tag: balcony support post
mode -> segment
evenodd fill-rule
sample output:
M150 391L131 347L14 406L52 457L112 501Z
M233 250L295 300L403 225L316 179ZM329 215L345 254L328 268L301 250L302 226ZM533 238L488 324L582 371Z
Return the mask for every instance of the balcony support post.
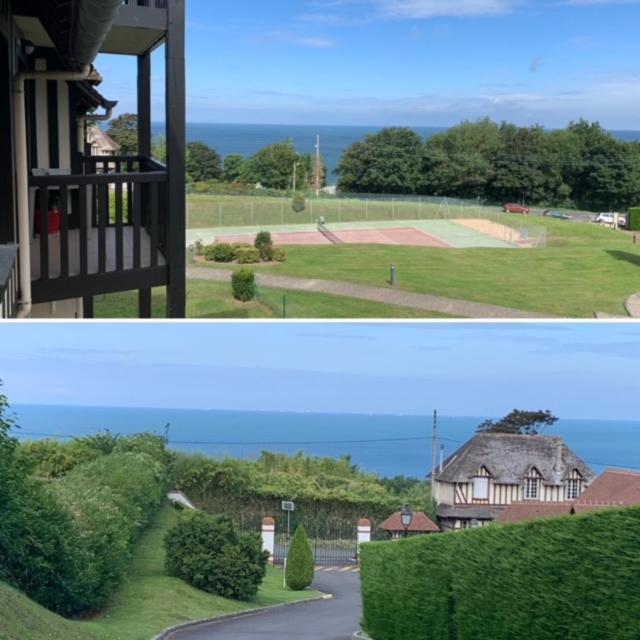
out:
M152 289L141 289L138 293L139 319L148 319L152 317Z
M144 158L151 158L151 144L152 140L151 123L151 56L149 51L137 57L138 65L137 87L138 107L138 155Z

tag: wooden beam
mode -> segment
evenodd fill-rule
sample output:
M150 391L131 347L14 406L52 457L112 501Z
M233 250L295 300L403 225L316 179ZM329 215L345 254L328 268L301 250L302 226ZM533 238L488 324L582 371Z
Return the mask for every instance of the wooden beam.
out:
M143 319L147 319L152 317L152 289L142 289L138 291L139 314L139 318Z
M151 157L151 142L152 138L151 127L151 54L148 52L138 56L138 75L137 79L138 105L138 156Z

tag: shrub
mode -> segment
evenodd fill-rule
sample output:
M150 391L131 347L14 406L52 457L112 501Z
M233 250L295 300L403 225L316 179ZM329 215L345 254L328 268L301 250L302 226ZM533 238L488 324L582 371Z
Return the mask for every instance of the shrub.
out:
M198 239L198 240L195 241L194 246L195 255L198 256L203 256L205 247L202 241Z
M273 252L273 241L270 232L266 231L260 231L255 238L254 247L259 250L260 258L264 261L271 261Z
M296 193L292 200L292 210L296 213L302 213L306 207L306 203L304 195L300 193Z
M167 571L172 575L181 578L199 589L225 597L241 600L249 600L255 596L266 573L268 553L263 551L259 534L236 535L231 518L224 516L214 517L201 512L183 512L178 522L165 536L166 564Z
M274 247L273 252L272 259L277 262L285 262L286 260L286 252L284 248L282 247Z
M628 216L628 229L636 231L640 229L640 207L638 207L629 209Z
M234 272L232 276L232 290L234 298L243 302L246 302L254 299L256 293L255 276L254 272L252 270L244 268Z
M312 550L304 526L299 525L296 530L289 547L285 576L286 582L289 588L295 591L303 590L309 587L313 581L314 575L314 562Z
M209 261L224 262L230 262L234 260L235 256L233 248L229 243L219 243L205 247L204 251L205 259Z
M610 509L582 516L575 516L510 525L498 525L451 534L411 538L401 541L363 545L361 554L364 627L377 640L412 638L419 640L509 640L526 637L531 640L581 640L585 638L614 638L618 640L635 640L637 632L634 626L640 614L640 593L637 588L637 569L640 565L640 507L622 510Z
M259 263L261 259L260 253L258 249L251 247L246 248L240 248L236 250L235 255L236 260L240 264L252 264Z
M249 249L254 247L250 244L245 242L239 242L237 243L233 243L232 246L235 255L238 250Z

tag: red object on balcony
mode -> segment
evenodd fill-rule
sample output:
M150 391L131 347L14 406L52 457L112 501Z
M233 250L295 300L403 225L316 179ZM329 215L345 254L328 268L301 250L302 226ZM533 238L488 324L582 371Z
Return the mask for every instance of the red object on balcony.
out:
M50 209L47 214L48 218L48 234L53 235L60 232L61 222L61 212L56 209ZM35 231L36 235L40 235L41 231L41 212L36 208L34 219L35 217Z

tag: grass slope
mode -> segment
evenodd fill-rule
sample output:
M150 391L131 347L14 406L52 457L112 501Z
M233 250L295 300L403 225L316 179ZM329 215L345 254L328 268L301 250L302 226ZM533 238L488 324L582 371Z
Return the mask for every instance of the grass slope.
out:
M282 590L282 572L271 567L255 601L248 603L233 601L200 591L177 579L164 574L164 553L162 541L166 532L178 516L172 507L164 506L137 544L126 583L118 594L109 608L90 621L68 621L40 607L14 590L0 582L0 640L115 640L148 640L166 628L186 621L207 618L285 602L303 600L320 594L312 591L296 592Z
M287 263L267 266L269 273L314 278L342 280L386 287L390 264L397 264L398 287L408 290L544 313L562 317L592 317L596 310L625 316L623 301L640 290L640 245L632 243L632 234L603 228L590 223L576 223L538 218L536 223L547 227L549 235L548 248L535 250L473 249L448 249L369 245L293 246L287 248Z
M393 305L389 305L351 298L318 293L298 292L267 288L260 288L259 300L246 303L239 302L232 298L230 284L214 282L193 280L188 282L187 305L187 317L212 319L217 318L283 318L283 297L286 296L287 318L431 318L444 317L439 314ZM138 296L134 291L95 297L95 312L96 318L126 318L137 317ZM158 318L165 317L165 291L161 288L153 291L152 306L152 316Z

